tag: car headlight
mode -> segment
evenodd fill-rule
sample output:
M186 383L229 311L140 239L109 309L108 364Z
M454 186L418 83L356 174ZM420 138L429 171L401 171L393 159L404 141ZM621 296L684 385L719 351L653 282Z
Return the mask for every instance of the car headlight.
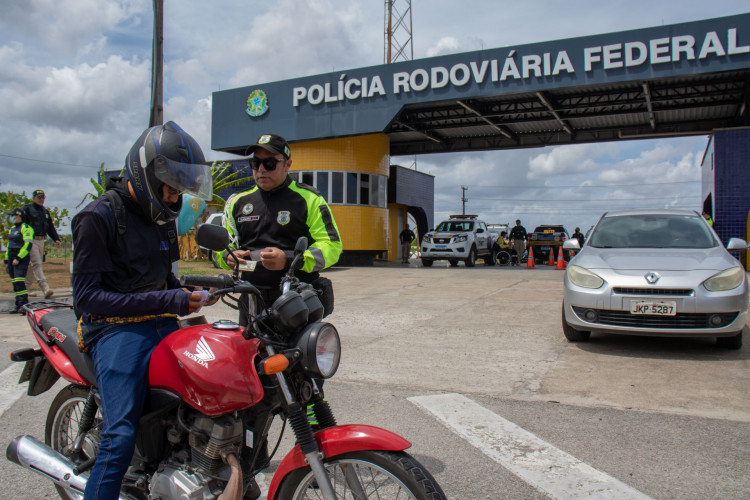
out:
M463 242L467 241L467 235L458 235L454 237L454 242L458 243L459 242Z
M574 284L581 287L594 289L599 288L605 283L605 280L592 272L582 267L574 265L569 265L566 270L569 280Z
M744 276L744 270L739 267L732 267L716 274L703 282L703 286L709 291L725 291L735 289L742 283Z
M432 239L431 235L427 234L423 236L422 241L426 243L431 243L431 239Z
M298 339L296 343L302 354L301 363L304 370L313 377L325 379L332 377L337 370L340 361L341 347L339 335L335 327L329 323L317 322L307 326Z
M530 237L531 240L536 240L538 236L535 234L531 234Z

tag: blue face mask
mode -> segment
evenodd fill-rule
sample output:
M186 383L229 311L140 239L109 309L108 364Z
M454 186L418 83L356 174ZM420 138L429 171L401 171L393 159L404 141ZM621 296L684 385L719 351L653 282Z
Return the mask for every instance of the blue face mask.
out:
M16 222L16 216L12 215L8 217L10 218L9 219L12 224L15 224Z

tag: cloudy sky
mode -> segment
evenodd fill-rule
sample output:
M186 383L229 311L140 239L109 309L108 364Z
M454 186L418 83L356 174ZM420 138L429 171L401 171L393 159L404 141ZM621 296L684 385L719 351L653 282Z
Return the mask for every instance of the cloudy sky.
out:
M149 121L153 9L151 0L0 0L0 190L28 193L39 187L48 193L47 203L75 213L102 161L107 169L120 168L130 146ZM200 141L209 159L224 159L228 155L210 150L211 95L214 91L384 63L384 0L282 0L264 3L247 0L165 0L164 41L164 118L178 123ZM479 214L492 223L521 219L527 228L544 223L562 223L587 229L605 209L640 207L700 208L699 164L708 138L702 137L605 143L516 151L430 155L416 158L416 169L435 175L435 219L461 211L461 186L468 186L466 212ZM590 0L412 0L414 58L597 34L732 15L749 11L747 0L715 0L711 2L687 2L680 0L605 2ZM414 157L394 157L391 162L411 167Z

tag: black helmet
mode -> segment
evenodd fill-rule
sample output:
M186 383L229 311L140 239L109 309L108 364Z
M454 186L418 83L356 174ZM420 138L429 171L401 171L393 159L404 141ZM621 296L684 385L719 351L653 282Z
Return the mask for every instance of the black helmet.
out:
M125 170L144 214L150 221L161 224L174 220L179 215L182 205L181 194L177 203L168 205L163 201L162 187L166 184L180 192L188 192L205 200L212 199L212 181L210 168L206 163L202 150L196 141L175 123L170 121L165 124L147 129L133 145L126 158Z

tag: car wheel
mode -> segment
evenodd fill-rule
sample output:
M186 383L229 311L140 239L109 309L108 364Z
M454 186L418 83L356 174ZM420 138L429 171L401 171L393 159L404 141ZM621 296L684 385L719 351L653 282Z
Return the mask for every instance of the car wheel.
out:
M450 259L449 262L450 266L453 267L457 267L459 261L454 259Z
M433 263L433 260L429 259L422 258L421 260L424 267L431 267Z
M588 341L590 337L591 333L590 331L583 331L577 330L568 324L565 318L565 308L563 303L562 312L562 324L563 332L566 338L570 342L581 342Z
M728 349L740 349L742 346L742 336L743 332L741 331L734 336L728 337L717 337L716 342L717 346Z
M473 245L470 250L469 254L465 262L466 267L474 267L476 262L476 249Z

